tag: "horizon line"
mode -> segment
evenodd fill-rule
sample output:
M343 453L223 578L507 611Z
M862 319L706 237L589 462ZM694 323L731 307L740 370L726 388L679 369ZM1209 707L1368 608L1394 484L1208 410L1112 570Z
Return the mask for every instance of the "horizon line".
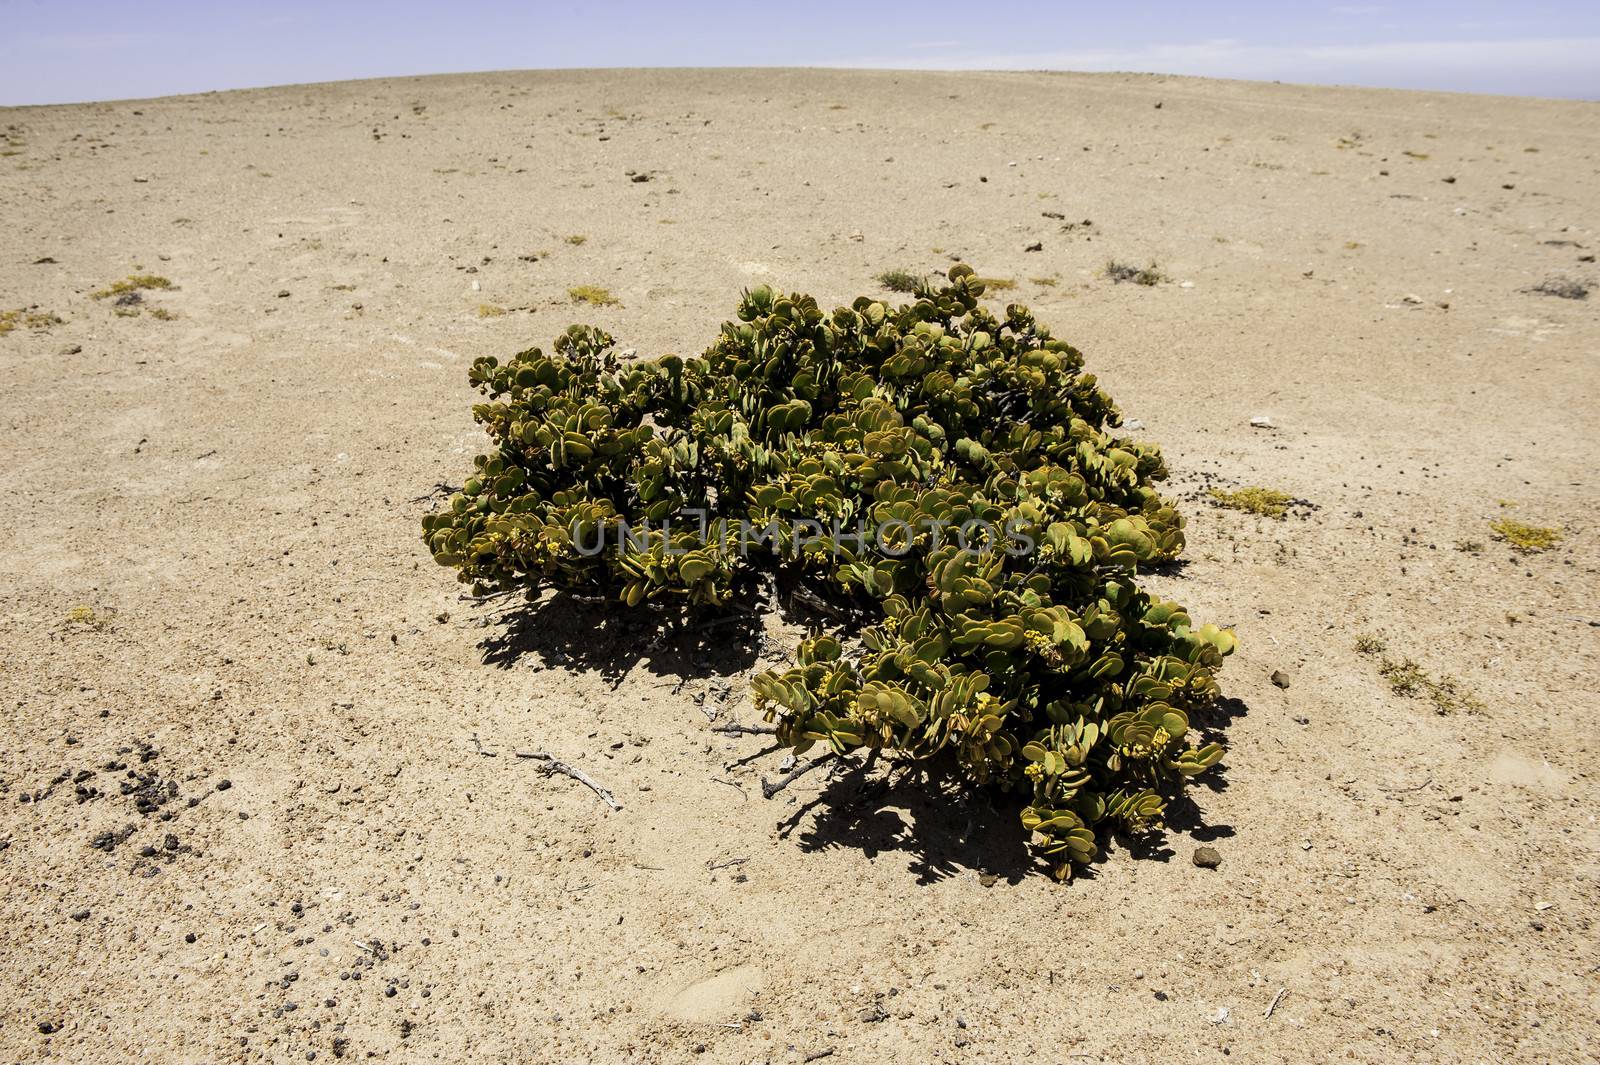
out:
M1308 89L1455 96L1584 104L1600 102L1600 96L1550 96L1465 89L1422 88L1343 82L1300 81L1175 72L1166 70L1004 66L985 67L877 66L845 63L794 65L707 65L514 67L385 74L321 80L280 82L201 89L155 95L18 103L0 102L0 110L139 103L228 94L355 84L369 82L539 74L711 72L818 72L930 76L993 75L1060 75L1080 77L1142 77Z

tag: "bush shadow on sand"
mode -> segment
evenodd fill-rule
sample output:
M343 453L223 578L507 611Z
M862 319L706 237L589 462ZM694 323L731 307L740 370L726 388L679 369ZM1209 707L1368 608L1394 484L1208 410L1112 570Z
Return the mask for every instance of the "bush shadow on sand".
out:
M833 759L815 777L808 773L770 799L780 838L793 838L807 852L852 847L872 861L885 854L903 853L919 883L931 883L970 871L1016 883L1030 873L1048 874L1049 866L1031 850L1019 817L1021 798L966 785L951 762L854 757ZM771 607L760 604L715 615L639 609L556 591L531 599L510 598L483 622L496 630L479 642L486 663L510 669L532 656L543 667L598 675L615 689L637 668L683 683L746 675L764 659L789 658L789 650L767 636L762 620ZM1204 843L1233 836L1231 825L1208 823L1187 790L1168 803L1165 829L1139 835L1113 834L1106 838L1094 863L1075 872L1077 878L1094 877L1094 868L1119 849L1137 858L1167 862L1176 856L1172 846L1179 834ZM1221 741L1231 721L1249 712L1242 700L1224 697L1191 722L1198 742ZM1196 778L1195 785L1218 793L1228 788L1226 761ZM790 621L817 620L814 614L786 599L781 616ZM735 760L747 764L782 750L771 746Z
M819 790L806 797L794 796L795 807L778 824L780 838L796 838L803 849L810 851L848 847L860 850L870 861L886 853L904 853L919 883L930 883L969 871L1015 883L1030 872L1048 874L1050 867L1031 850L1019 817L1021 798L967 786L944 758L921 763L880 759L874 767L859 759L838 759ZM1203 843L1234 836L1232 826L1208 821L1187 790L1168 803L1165 828L1140 835L1116 833L1106 838L1093 864L1074 873L1077 878L1094 877L1096 867L1119 849L1137 858L1167 862L1176 856L1173 846L1180 834ZM1229 723L1249 711L1241 699L1223 698L1194 725L1202 743L1220 739ZM1225 761L1196 778L1196 785L1218 793L1228 788Z

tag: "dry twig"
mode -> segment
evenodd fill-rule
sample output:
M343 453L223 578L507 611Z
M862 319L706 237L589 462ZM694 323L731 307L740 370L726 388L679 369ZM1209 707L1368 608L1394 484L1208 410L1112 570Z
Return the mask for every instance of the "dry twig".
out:
M835 757L831 752L815 759L793 770L775 782L769 782L764 775L761 779L761 785L764 798L769 800L803 775L822 765L833 761Z
M749 734L754 735L776 735L776 727L767 725L744 725L731 722L720 726L714 727L711 731L724 734L735 735Z
M514 753L519 758L536 759L546 764L539 770L546 775L553 773L561 773L578 781L592 790L615 812L623 809L608 789L580 770L544 751L523 751L519 750Z

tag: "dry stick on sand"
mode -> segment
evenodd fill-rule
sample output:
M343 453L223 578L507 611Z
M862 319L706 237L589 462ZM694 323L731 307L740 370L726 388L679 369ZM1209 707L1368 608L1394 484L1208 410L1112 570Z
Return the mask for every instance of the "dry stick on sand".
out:
M1287 987L1281 987L1277 992L1264 1014L1264 1019L1270 1019L1273 1013L1287 992Z
M518 758L536 759L547 764L540 769L543 774L561 773L578 781L592 790L615 812L623 809L609 790L582 771L544 751L523 751L519 750L515 752Z
M793 770L775 782L769 782L764 775L761 779L761 785L764 798L771 799L801 776L822 765L833 761L836 756L830 752L815 759Z
M758 725L760 726L744 725L733 722L712 728L712 732L734 735L748 734L757 735L776 735L776 728L772 726Z

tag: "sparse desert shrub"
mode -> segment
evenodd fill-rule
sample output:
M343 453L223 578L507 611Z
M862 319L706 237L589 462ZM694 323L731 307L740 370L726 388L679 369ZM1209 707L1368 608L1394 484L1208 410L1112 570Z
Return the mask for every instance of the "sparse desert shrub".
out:
M1275 489L1251 486L1233 490L1212 488L1209 493L1218 506L1276 519L1284 519L1289 505L1294 502L1294 497Z
M1549 549L1560 543L1563 538L1562 532L1558 528L1537 526L1506 518L1490 521L1489 526L1496 539L1506 542L1515 550L1522 553L1538 553Z
M619 300L603 287L591 285L580 285L568 289L568 296L573 302L590 304L596 306L607 306L619 304Z
M1014 303L998 316L979 304L985 286L966 265L954 266L947 285L894 308L866 296L826 314L811 297L750 290L704 355L621 363L606 332L573 325L553 347L475 360L468 377L486 396L473 412L493 443L459 493L421 523L431 554L479 594L552 587L665 610L721 607L759 593L764 572L809 592L845 620L802 641L793 667L756 676L752 696L784 744L799 752L824 744L832 757L860 751L956 765L968 781L1018 794L1022 822L1062 878L1093 857L1104 832L1149 830L1187 781L1221 759L1216 742L1199 743L1192 723L1220 694L1214 678L1235 637L1140 588L1140 568L1174 559L1184 546L1184 520L1154 487L1167 473L1158 448L1116 433L1120 414L1074 350Z
M891 269L880 273L875 279L881 285L891 291L899 293L912 293L917 291L920 285L924 284L925 278L909 271L898 269Z
M91 293L91 298L98 300L141 290L168 289L173 287L170 279L152 274L134 274L125 279L112 283L105 288Z
M0 336L10 333L20 325L34 331L45 330L53 326L64 324L63 319L51 312L25 309L0 311Z
M1428 677L1419 664L1410 659L1396 660L1384 658L1379 665L1379 673L1389 684L1392 691L1396 694L1408 697L1417 694L1425 685Z
M1440 715L1458 711L1481 712L1486 709L1485 704L1471 692L1456 678L1448 675L1435 679L1418 663L1408 658L1397 660L1385 657L1380 660L1378 672L1387 682L1394 693L1407 698L1425 696Z
M1525 290L1533 293L1571 300L1587 300L1591 287L1585 282L1569 278L1559 277L1551 277Z
M66 624L71 627L95 631L101 631L108 627L112 621L109 612L97 612L92 606L79 604L68 610L64 619Z
M1104 275L1115 283L1131 282L1144 286L1154 286L1166 280L1166 276L1160 271L1154 262L1144 268L1113 260L1108 260L1103 270Z

